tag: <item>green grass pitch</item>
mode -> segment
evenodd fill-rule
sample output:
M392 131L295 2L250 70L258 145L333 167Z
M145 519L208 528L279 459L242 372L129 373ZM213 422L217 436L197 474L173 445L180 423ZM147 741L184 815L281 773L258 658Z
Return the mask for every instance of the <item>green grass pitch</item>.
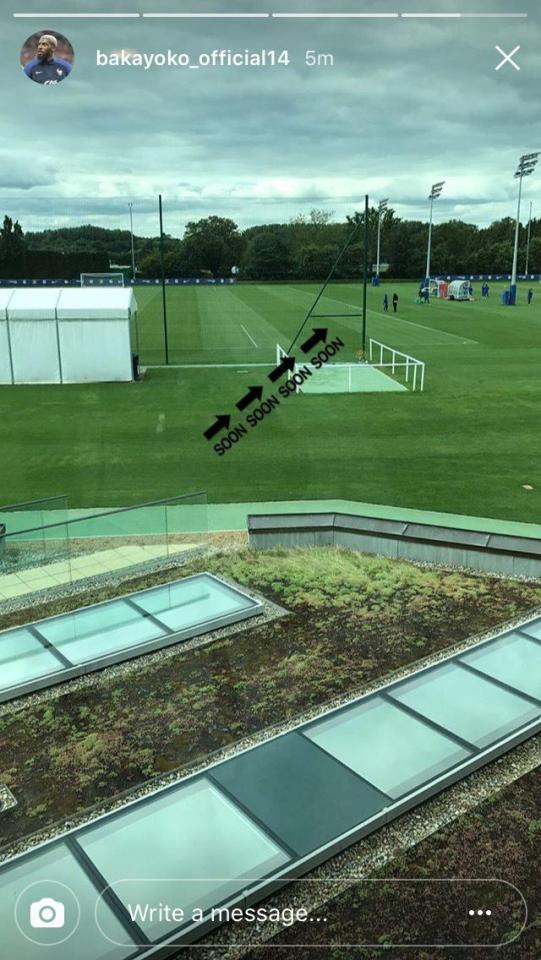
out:
M66 492L71 506L116 506L206 489L210 502L294 499L345 498L449 512L536 521L541 517L541 287L536 285L533 305L526 305L526 286L520 285L518 306L508 309L499 304L500 287L493 282L489 301L414 303L418 285L400 283L369 290L368 334L426 362L426 392L297 396L287 399L225 456L219 458L202 434L218 413L231 413L236 424L235 404L251 384L267 384L264 394L275 391L266 377L274 361L277 340L287 349L319 287L315 284L168 288L170 364L218 365L153 369L164 361L160 287L138 288L141 361L151 367L140 384L0 387L1 449L0 502L6 503ZM332 284L317 308L320 313L353 313L361 308L360 284ZM349 316L339 320L318 321L347 344L338 360L353 359L360 345L360 319ZM383 292L397 290L400 298L397 316L382 313Z

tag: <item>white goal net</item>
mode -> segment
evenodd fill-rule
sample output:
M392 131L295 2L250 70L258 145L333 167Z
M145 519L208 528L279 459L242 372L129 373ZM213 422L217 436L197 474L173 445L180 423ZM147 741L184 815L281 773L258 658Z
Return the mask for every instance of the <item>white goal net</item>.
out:
M124 274L120 272L114 273L81 273L80 278L81 287L112 286L124 286Z

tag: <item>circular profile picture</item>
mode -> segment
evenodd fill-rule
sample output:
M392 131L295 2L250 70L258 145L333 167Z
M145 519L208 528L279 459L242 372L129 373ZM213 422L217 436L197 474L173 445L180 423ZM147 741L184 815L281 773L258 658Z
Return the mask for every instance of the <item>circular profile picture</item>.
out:
M63 35L53 30L40 30L31 35L25 42L21 50L20 61L26 76L34 82L45 85L55 85L63 81L71 72L74 59L74 50L68 39Z

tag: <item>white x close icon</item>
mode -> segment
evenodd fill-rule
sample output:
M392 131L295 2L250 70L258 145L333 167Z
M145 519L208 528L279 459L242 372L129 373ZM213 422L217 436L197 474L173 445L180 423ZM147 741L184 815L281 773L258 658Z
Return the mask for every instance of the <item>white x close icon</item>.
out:
M520 66L514 62L512 58L520 49L520 45L517 45L508 55L500 46L496 45L495 49L501 54L504 59L495 67L495 70L498 71L507 63L514 67L517 71L520 71Z

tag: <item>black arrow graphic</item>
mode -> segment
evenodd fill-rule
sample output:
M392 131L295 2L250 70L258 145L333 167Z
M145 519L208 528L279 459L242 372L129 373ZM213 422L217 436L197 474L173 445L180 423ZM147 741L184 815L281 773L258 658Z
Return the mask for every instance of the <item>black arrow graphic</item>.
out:
M204 432L204 436L209 440L210 440L218 433L224 428L228 428L231 420L231 417L228 415L216 415L217 418L215 423L209 428Z
M301 346L301 350L305 353L310 352L317 343L326 341L328 333L328 328L313 328L313 335L304 342Z
M237 408L242 411L243 410L257 399L261 400L263 392L263 388L260 386L250 386L248 392L236 405Z
M295 357L285 357L282 361L280 365L273 370L268 376L270 380L274 382L280 378L286 371L290 371L294 369L295 365Z

